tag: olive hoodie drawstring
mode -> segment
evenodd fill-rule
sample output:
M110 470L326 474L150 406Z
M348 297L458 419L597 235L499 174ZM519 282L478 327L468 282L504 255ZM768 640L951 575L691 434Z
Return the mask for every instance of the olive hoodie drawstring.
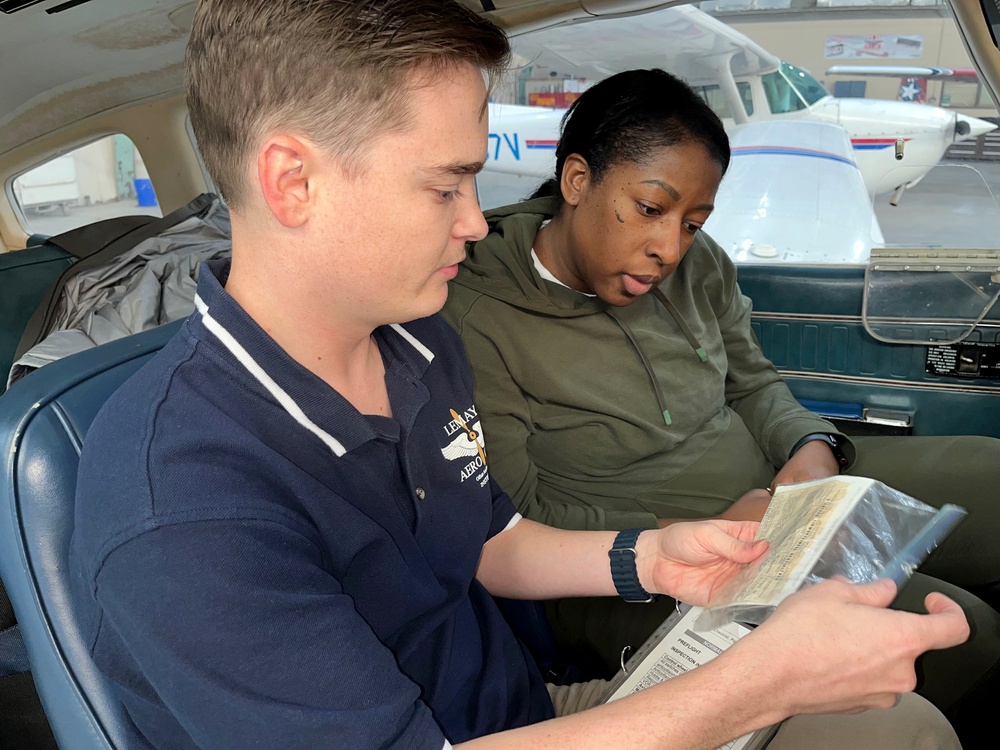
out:
M659 408L666 426L672 426L672 419L666 403L666 398L656 377L652 366L628 325L609 309L609 313L622 329L643 363L653 385ZM702 363L708 363L707 353L683 318L675 306L658 287L652 293L660 302L671 316Z
M704 348L697 339L692 331L675 306L658 287L652 293L664 306L675 322L681 330L686 339L699 358L702 363L708 363L708 357Z

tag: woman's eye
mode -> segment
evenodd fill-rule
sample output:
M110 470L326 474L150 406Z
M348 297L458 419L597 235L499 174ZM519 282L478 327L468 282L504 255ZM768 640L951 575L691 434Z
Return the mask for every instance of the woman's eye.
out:
M641 213L647 216L660 216L660 210L656 207L641 203L637 203L638 208Z
M690 222L684 222L683 227L689 234L694 235L701 227L700 225L694 224Z

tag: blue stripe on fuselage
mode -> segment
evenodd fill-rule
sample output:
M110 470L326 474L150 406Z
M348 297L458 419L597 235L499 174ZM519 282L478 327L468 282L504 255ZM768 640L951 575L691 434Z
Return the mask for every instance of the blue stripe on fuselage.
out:
M857 166L853 160L836 154L808 149L774 146L761 146L757 147L739 147L732 149L732 155L777 155L794 156L823 159L839 162L855 167Z

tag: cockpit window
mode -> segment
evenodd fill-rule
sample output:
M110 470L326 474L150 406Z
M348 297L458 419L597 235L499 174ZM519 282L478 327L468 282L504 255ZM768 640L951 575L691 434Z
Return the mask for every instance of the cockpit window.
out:
M10 194L19 212L22 227L29 234L55 235L100 220L136 213L162 216L153 186L141 156L131 139L121 133L110 135L39 164L15 178L9 186Z
M762 76L762 82L772 114L782 114L801 110L829 95L825 88L805 70L783 61L779 70Z
M733 117L729 102L719 85L707 85L703 86L693 86L694 89L719 117L724 119ZM743 107L747 115L753 115L754 109L752 92L749 82L740 81L736 83Z
M621 71L659 66L685 80L724 122L732 147L732 159L704 229L739 264L867 264L872 247L937 244L950 247L992 247L1000 233L1000 211L992 186L1000 167L994 160L1000 136L991 132L995 108L967 111L979 102L973 97L944 99L961 81L872 76L862 97L833 97L818 77L826 75L831 88L841 75L867 81L867 73L828 73L833 64L867 66L890 47L879 35L836 36L836 44L828 44L842 14L811 11L796 20L794 34L783 21L774 26L733 9L744 0L734 0L707 11L686 3L644 12L534 29L512 38L517 70L494 89L491 105L487 163L477 179L477 194L485 210L523 200L554 174L556 147L565 110L591 86ZM915 34L944 39L956 32L951 17L921 20ZM897 102L903 82L926 97L922 104ZM905 67L912 45L891 52L888 63ZM958 69L967 64L957 43L947 59ZM940 109L947 104L962 105L961 113ZM950 168L931 168L944 159ZM902 8L897 18L910 18Z

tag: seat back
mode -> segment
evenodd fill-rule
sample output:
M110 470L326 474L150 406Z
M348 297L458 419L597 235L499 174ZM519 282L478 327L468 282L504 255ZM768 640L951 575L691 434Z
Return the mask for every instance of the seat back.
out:
M17 348L30 318L40 304L46 293L65 270L75 262L76 258L61 248L43 243L20 250L0 254L0 394L4 390Z
M108 681L93 662L70 596L69 548L73 527L77 473L83 440L95 416L112 393L158 351L182 325L180 321L59 360L23 378L0 397L0 444L5 461L3 483L0 487L0 573L17 615L38 692L61 750L127 750L150 747L134 727ZM561 661L540 602L499 602L514 630L527 643L549 681L576 681L583 674Z
M73 528L77 471L83 439L99 409L114 391L168 341L182 323L175 323L72 356L39 370L20 381L0 397L0 442L5 472L0 490L0 572L19 622L38 692L61 750L99 750L149 747L130 721L107 679L97 670L78 625L70 595L69 568L69 543Z

